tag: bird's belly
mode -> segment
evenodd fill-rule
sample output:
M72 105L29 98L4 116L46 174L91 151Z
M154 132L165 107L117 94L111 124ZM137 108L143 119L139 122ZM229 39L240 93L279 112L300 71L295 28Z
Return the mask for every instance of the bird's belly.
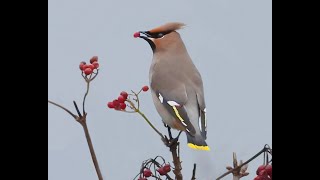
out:
M181 126L181 123L179 121L179 120L172 118L172 115L171 117L165 118L162 119L164 123L165 123L170 127L174 129L181 130L183 130L184 132L185 128L182 124Z

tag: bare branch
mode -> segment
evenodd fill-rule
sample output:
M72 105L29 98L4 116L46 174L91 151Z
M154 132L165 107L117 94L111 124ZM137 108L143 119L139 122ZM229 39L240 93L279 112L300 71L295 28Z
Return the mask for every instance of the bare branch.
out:
M82 116L78 107L75 101L73 101L73 103L77 112L79 117L81 118Z
M48 102L58 107L59 107L64 110L68 113L76 120L79 118L69 110L62 106L56 103L49 100L48 101Z
M83 126L83 127L87 141L89 148L92 159L96 170L96 172L98 176L99 180L103 180L103 179L99 166L95 153L94 149L90 136L87 126L86 121L83 121L85 122L80 124Z
M195 179L196 168L196 164L194 163L193 171L191 180L195 180L196 178Z
M242 164L232 169L231 169L217 178L216 180L220 180L221 179L227 175L233 172L233 171L237 171L238 170L243 166L247 164L257 157L264 152L268 150L265 146L262 150L248 160Z

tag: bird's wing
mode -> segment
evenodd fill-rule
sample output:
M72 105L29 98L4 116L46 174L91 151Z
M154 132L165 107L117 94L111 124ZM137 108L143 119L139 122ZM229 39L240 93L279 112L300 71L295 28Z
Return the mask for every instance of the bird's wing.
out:
M188 99L185 87L182 85L177 84L174 86L168 86L165 88L161 88L161 85L159 87L159 83L161 84L161 82L157 82L157 86L152 85L155 81L154 80L152 84L151 82L151 86L162 106L176 119L185 127L187 132L191 135L194 136L196 132L196 131L189 118L187 112L184 105L187 103Z
M192 76L191 80L193 84L193 86L195 90L198 104L199 112L199 127L203 138L206 139L207 131L207 126L206 111L206 107L204 97L203 83L202 80L201 76L198 72Z

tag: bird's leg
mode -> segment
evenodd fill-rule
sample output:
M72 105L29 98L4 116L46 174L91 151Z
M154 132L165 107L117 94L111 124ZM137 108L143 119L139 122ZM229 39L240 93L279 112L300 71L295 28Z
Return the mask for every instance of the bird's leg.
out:
M179 137L182 132L181 130L176 138L173 138L172 136L171 129L168 125L167 129L168 127L168 134L170 139L169 140L169 144L168 142L167 146L170 147L178 142Z
M178 141L180 136L183 131L180 131L177 137L172 139L172 138L171 136L170 145L176 144Z
M165 145L169 147L169 143L170 141L166 135L163 135L165 136L160 139L164 142ZM166 123L165 124L163 120L162 119L163 124L166 128L170 128ZM169 133L169 138L172 139L172 137Z
M169 147L170 141L165 134L164 137L161 138L161 139L167 147Z
M173 139L171 131L171 128L168 126L167 126L169 138L170 138L170 141Z

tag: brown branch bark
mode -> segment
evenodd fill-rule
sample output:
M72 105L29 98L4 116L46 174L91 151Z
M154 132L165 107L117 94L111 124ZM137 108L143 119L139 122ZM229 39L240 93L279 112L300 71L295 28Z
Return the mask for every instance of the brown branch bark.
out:
M194 163L193 171L191 180L196 180L195 176L196 170L196 164Z
M96 157L94 149L90 136L86 122L80 124L83 126L83 127L87 141L89 148L92 159L96 170L96 172L98 176L99 180L103 180L103 179L99 166L98 161Z
M173 173L175 174L176 178L176 180L182 180L183 178L181 171L182 169L179 153L179 143L178 141L174 143L170 146L170 152L171 150L173 160L174 168Z

